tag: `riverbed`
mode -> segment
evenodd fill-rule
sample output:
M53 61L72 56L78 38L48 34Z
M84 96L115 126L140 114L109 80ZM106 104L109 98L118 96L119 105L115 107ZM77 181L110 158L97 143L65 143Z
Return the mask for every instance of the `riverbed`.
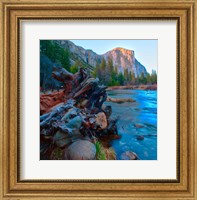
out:
M117 124L118 134L121 135L121 139L111 141L111 144L115 151L117 156L117 160L121 160L121 156L124 152L129 151L135 152L140 160L157 160L157 91L137 90L112 90L107 92L109 97L118 98L131 98L135 100L135 102L127 102L119 104L120 103L105 102L106 105L112 106L112 113L111 117L114 118L119 117Z

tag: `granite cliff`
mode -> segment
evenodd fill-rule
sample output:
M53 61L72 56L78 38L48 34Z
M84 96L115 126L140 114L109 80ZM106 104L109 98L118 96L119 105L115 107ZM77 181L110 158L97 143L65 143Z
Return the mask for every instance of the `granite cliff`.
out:
M103 58L104 58L107 62L109 58L112 59L113 65L117 67L118 68L118 72L120 72L124 73L124 70L127 69L132 72L137 76L141 75L142 73L147 74L146 68L138 61L135 57L134 51L118 47L111 50L105 53L106 54L99 55L93 51L88 49L83 49L85 48L76 45L72 42L68 40L54 40L55 44L56 43L63 48L68 49L70 49L69 50L71 54L71 63L75 63L76 61L80 62L80 64L85 66L91 69L96 66L97 62L98 63L100 64Z

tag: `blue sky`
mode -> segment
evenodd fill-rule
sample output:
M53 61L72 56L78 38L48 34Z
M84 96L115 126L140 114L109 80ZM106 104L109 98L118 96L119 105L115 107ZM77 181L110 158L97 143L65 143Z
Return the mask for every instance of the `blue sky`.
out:
M98 54L103 54L113 49L113 48L120 47L132 50L136 51L135 52L135 57L139 62L145 66L148 72L151 72L152 70L153 69L157 71L157 67L158 63L157 64L158 54L158 50L157 48L158 44L158 40L69 40L71 41L75 44L82 47L86 49L90 49L97 53Z

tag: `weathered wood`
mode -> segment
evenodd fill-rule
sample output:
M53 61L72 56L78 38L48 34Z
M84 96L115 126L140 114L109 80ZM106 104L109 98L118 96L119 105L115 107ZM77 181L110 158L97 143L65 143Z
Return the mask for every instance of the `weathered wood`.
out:
M42 157L46 159L50 158L50 154L55 147L62 148L67 148L67 146L72 144L76 140L85 138L90 140L94 140L94 138L98 138L109 135L117 134L116 121L109 119L112 111L110 105L104 108L103 104L107 99L106 86L99 86L99 80L91 77L84 71L86 70L81 69L75 74L71 74L66 70L57 66L53 71L52 76L56 79L64 83L64 87L62 91L49 94L45 94L40 96L41 109L40 126L41 134L40 132L41 142L41 151Z
M50 111L51 109L52 108L57 105L63 102L66 102L67 101L65 97L65 91L63 90L64 91L56 92L55 92L51 94L42 94L40 97L40 114L42 115Z
M62 103L66 103L68 99L72 98L79 102L82 100L87 99L87 108L89 109L92 107L96 107L100 109L104 101L106 101L107 96L106 93L106 87L99 86L98 81L99 83L99 80L94 78L89 77L87 73L81 68L76 74L72 74L70 73L66 70L64 68L56 67L53 72L52 75L55 79L64 83L64 88L63 90L59 92L55 92L51 94L42 94L40 97L40 111L41 115L46 113L50 111L51 109L52 108L58 104Z

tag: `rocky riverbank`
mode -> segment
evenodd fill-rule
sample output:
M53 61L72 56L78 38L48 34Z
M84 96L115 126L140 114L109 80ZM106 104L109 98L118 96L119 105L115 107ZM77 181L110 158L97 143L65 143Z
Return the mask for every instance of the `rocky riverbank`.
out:
M151 85L133 85L119 86L111 86L106 89L107 90L122 90L126 89L139 90L157 90L157 84L153 84Z

